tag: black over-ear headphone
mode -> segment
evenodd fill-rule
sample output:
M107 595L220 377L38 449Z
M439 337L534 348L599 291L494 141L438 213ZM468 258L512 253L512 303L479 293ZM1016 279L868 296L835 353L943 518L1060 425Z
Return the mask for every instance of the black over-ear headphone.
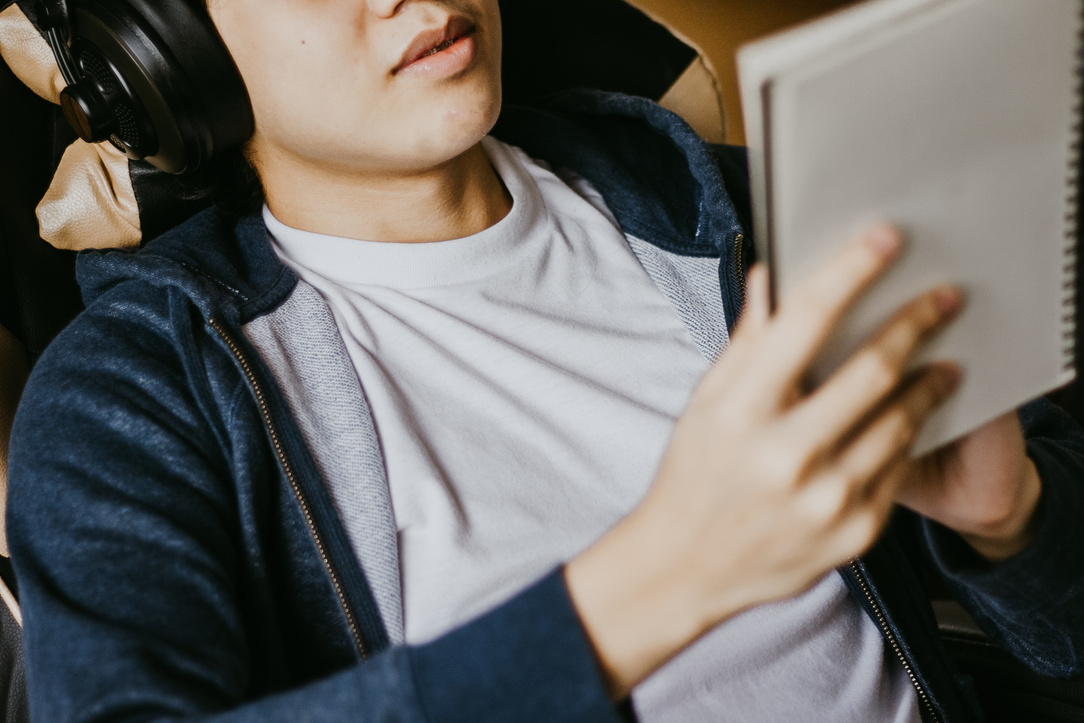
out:
M61 105L66 119L85 142L109 141L131 159L144 159L161 170L176 174L206 168L211 159L225 150L243 144L253 134L254 122L250 101L240 73L207 14L191 4L200 0L38 0L34 9L68 87L61 93Z

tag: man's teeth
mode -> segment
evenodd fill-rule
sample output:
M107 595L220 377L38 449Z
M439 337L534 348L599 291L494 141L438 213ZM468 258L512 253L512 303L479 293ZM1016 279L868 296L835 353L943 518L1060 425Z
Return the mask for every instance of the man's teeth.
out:
M450 39L433 48L429 51L422 55L419 59L424 58L443 51L451 47L456 41L456 39Z

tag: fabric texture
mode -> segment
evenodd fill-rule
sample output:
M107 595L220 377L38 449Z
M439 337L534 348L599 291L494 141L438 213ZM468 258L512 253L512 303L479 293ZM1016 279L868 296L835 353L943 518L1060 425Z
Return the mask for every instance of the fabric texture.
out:
M48 44L20 5L11 3L0 14L0 55L20 80L39 96L52 103L59 104L60 94L66 85Z
M277 259L260 218L232 219L211 210L135 252L84 252L78 270L89 307L40 358L25 391L12 436L9 535L21 592L31 715L47 721L209 718L217 720L361 720L621 721L622 712L611 704L558 569L498 607L425 645L393 645L371 585L282 386L245 334L244 326L281 308L297 289L297 276ZM1084 627L1080 623L1084 528L1068 517L1084 507L1084 444L1080 428L1042 401L1022 410L1031 452L1043 476L1045 516L1035 542L1021 557L987 569L957 554L959 541L902 512L877 546L841 573L850 591L903 656L922 690L920 707L943 721L981 720L967 681L954 670L939 640L920 578L924 570L945 580L995 639L1034 669L1065 676L1084 674ZM716 262L728 333L740 312L747 186L738 150L706 147L678 118L641 99L582 91L537 109L505 109L494 135L557 168L570 168L596 188L624 232L667 252Z
M0 707L5 723L24 723L29 720L28 713L25 666L24 662L21 626L14 616L7 604L0 604Z
M78 143L68 147L62 157L53 182L37 207L37 217L42 238L58 249L77 250L90 248L136 247L143 238L138 206L127 157L109 143L94 144Z
M313 288L302 282L288 300L271 313L252 320L245 328L245 333L281 387L322 476L334 498L336 508L351 536L352 546L364 570L392 643L404 642L398 546L389 489L380 454L380 448L366 398L330 311Z
M704 260L665 251L635 237L630 237L629 241L648 274L671 300L681 319L688 329L701 354L713 361L729 344L729 335L724 325L712 324L709 320L726 318L717 283L703 274Z

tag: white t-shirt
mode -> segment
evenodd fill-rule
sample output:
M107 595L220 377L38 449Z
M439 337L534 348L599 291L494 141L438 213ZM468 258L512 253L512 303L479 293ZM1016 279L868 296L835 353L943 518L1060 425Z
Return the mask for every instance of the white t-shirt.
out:
M669 303L644 270L600 198L582 182L575 189L518 150L487 137L483 146L514 201L510 214L493 226L468 238L432 243L381 243L324 236L286 227L264 211L279 256L328 301L370 403L387 470L399 538L406 641L425 642L492 608L589 546L638 504L650 486L675 421L708 365ZM633 698L641 721L918 720L913 691L900 665L886 656L880 634L849 596L834 573L804 595L744 613L716 629L637 688Z

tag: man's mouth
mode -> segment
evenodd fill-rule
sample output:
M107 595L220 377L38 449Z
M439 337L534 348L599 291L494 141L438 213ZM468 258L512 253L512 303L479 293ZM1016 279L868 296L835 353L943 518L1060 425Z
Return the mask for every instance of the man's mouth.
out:
M460 39L456 38L448 40L435 47L421 56L419 59L422 59L443 51L451 47L451 46Z
M442 28L426 30L418 34L406 49L398 66L391 72L396 73L416 62L449 49L465 36L471 34L474 29L474 23L467 18L460 16L452 16Z

